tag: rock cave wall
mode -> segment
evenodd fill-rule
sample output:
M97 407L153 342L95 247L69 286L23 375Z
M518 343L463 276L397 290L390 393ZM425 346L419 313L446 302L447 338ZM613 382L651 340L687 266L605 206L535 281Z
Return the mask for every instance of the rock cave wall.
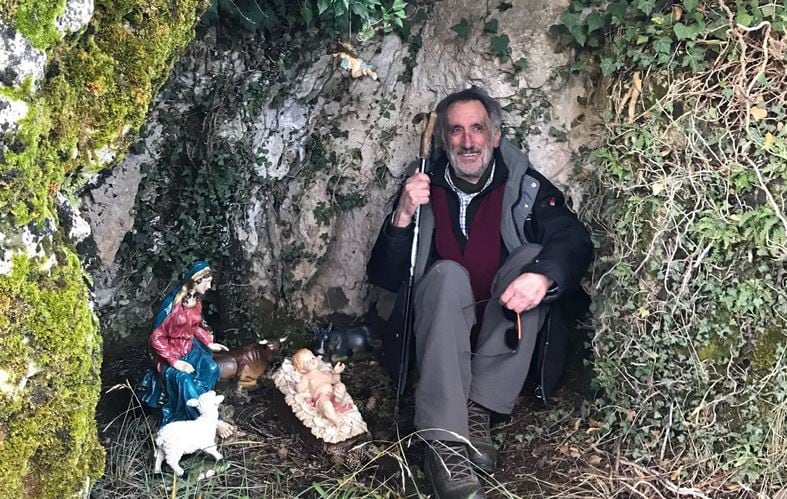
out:
M84 492L102 472L105 458L95 428L95 408L99 397L102 342L89 288L89 280L74 248L89 235L89 225L79 216L74 193L87 179L123 155L145 116L150 100L170 70L174 58L193 37L194 24L207 4L201 0L154 1L78 0L17 0L0 3L0 492L3 497L67 497Z
M138 342L145 337L155 303L192 260L206 257L219 272L216 306L222 327L230 330L247 329L258 335L279 335L283 326L270 318L283 314L307 320L337 314L361 316L374 304L381 315L389 314L391 297L367 285L364 266L378 229L401 180L406 165L417 157L421 130L410 122L416 113L432 109L445 94L472 84L484 86L504 105L505 135L529 153L533 164L578 200L583 189L572 181L573 159L592 134L593 114L584 105L592 89L566 72L570 54L557 53L546 29L557 20L568 2L524 1L500 6L463 0L415 4L410 36L380 35L356 46L362 59L375 67L380 79L350 78L325 51L326 42L312 43L296 38L267 41L259 36L231 34L212 27L204 32L177 66L146 123L144 138L117 168L83 199L98 247L95 275L103 326L113 338ZM465 21L467 33L451 29ZM494 50L505 38L505 50ZM206 186L204 176L216 179Z

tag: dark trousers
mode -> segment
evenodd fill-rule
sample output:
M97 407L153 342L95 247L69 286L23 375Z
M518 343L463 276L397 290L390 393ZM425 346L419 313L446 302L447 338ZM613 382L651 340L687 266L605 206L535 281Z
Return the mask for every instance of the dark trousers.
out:
M527 375L537 336L546 315L546 304L521 314L523 336L515 351L505 344L505 331L517 324L504 316L498 297L520 273L522 266L534 259L541 250L540 245L523 245L512 253L498 271L492 283L491 297L485 308L476 349L471 353L470 332L476 321L475 303L467 270L454 261L442 260L432 265L416 285L414 296L414 328L419 379L416 389L415 427L424 439L462 441L468 438L467 401L471 400L498 413L510 414Z

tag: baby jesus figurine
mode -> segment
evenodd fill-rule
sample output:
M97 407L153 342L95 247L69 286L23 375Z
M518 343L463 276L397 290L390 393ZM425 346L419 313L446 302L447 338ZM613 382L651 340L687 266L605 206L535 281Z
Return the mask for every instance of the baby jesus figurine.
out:
M342 414L352 409L352 404L347 399L346 387L340 380L340 375L344 370L345 366L341 363L336 364L333 368L316 357L309 349L304 348L299 350L293 355L292 361L295 368L301 375L295 387L299 393L308 392L313 404L320 414L337 426L341 425L344 421Z
M340 375L346 367L340 363L333 367L315 355L308 348L298 350L290 359L285 359L280 367L272 376L275 384L285 397L285 401L300 421L311 430L312 434L328 443L337 443L367 432L366 425L358 409L340 379Z

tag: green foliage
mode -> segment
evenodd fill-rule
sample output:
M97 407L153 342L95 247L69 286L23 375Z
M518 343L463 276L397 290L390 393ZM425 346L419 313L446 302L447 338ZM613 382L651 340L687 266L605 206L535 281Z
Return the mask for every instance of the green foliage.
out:
M708 60L718 54L722 45L718 42L726 39L729 25L727 12L714 6L698 10L698 2L694 0L666 8L652 0L625 1L621 0L604 3L594 0L572 0L568 9L561 15L560 22L550 27L550 32L565 46L573 46L579 49L593 49L604 48L603 52L588 52L591 57L596 58L604 75L611 75L623 68L630 71L670 66L698 71L706 69ZM736 2L731 11L737 11L736 22L748 26L765 21L772 22L776 29L783 29L785 21L777 13L778 9L761 7L755 2ZM710 39L712 43L705 43L703 39Z
M186 267L198 259L207 259L219 273L230 261L232 236L231 229L244 215L244 207L261 182L253 169L258 160L249 144L218 135L218 130L204 127L218 111L241 108L248 98L264 90L269 83L264 80L238 79L227 73L214 77L212 99L195 101L186 112L169 107L161 120L167 130L160 155L161 161L143 165L144 184L138 194L134 229L126 240L122 256L124 264L141 272L136 278L144 282L155 276L165 283L175 281Z
M295 2L288 0L213 0L203 20L204 24L213 24L223 17L235 22L247 31L273 33L294 28L315 27L326 37L345 36L350 39L355 32L362 39L368 39L378 30L388 33L396 28L403 29L407 16L406 12L407 2L403 0L302 0Z
M572 0L567 9L561 14L560 22L549 29L552 34L562 39L564 43L566 38L581 47L598 48L601 44L605 33L604 32L607 22L598 10L590 7L599 3L592 0Z
M467 40L469 36L470 25L466 18L461 18L460 22L449 28L456 33L458 37L462 38L463 40Z
M593 223L600 248L594 273L595 373L605 401L604 429L615 435L620 450L633 459L656 466L693 467L705 473L721 473L739 482L767 484L776 479L787 457L778 428L783 424L787 400L785 355L787 348L786 230L787 168L784 89L787 83L784 58L773 58L761 49L784 37L787 8L755 1L705 4L690 0L665 11L657 1L610 2L605 8L589 2L572 2L571 14L595 8L604 19L607 35L592 54L610 80L616 115L610 112L609 137L592 155L596 165L585 216ZM575 36L587 18L578 17L573 32L563 24L577 46L583 38ZM758 30L730 24L730 17L759 24Z
M567 142L567 133L563 130L558 129L552 126L551 125L548 131L549 135L555 138L557 142Z
M503 34L497 36L493 36L490 41L490 47L494 55L498 57L501 61L505 61L509 59L511 51L509 44L510 40L507 34L503 33Z
M409 36L408 47L408 52L403 61L405 66L404 70L398 77L398 81L405 83L410 83L412 80L412 71L416 64L416 57L422 46L422 38L419 34Z
M281 0L277 0L266 2L259 2L255 0L213 0L201 22L207 24L212 24L218 20L220 13L234 20L243 28L250 32L265 31L271 31L287 22L287 8L288 2Z
M526 58L522 57L514 61L514 66L517 72L520 72L527 68L528 64L528 62Z

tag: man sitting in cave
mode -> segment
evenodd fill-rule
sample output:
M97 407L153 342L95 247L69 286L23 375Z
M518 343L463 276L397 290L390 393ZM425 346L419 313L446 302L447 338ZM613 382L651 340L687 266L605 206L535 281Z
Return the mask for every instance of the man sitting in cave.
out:
M540 378L536 394L545 399L557 384L563 368L568 331L560 312L560 301L575 290L590 261L593 249L587 230L565 204L563 194L531 167L525 154L501 137L502 107L481 88L473 87L448 95L437 107L436 139L444 151L426 174L416 172L406 179L391 214L385 218L367 268L370 283L400 293L383 340L387 367L398 377L402 342L402 320L409 273L416 209L421 206L419 247L416 255L412 309L415 355L419 378L415 392L415 427L428 445L424 468L439 498L485 497L477 469L491 474L497 467L497 452L490 435L491 413L510 414L527 376L535 349Z

